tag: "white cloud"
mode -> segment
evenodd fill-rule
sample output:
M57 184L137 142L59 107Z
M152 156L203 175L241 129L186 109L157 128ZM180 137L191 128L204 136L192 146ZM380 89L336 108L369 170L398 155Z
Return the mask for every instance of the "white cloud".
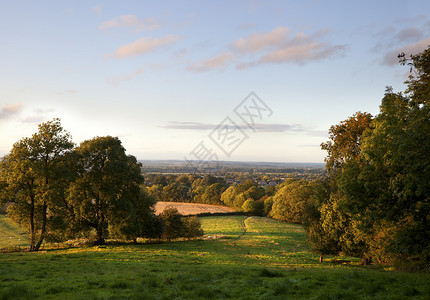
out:
M116 77L107 78L106 83L113 86L117 86L121 81L128 81L132 79L136 76L141 74L144 72L144 68L139 68L139 69L133 72L123 75Z
M241 53L256 53L271 47L281 46L286 40L291 31L288 27L278 27L266 33L264 32L257 32L252 34L246 38L240 38L232 43L234 49Z
M57 95L72 95L78 93L77 90L71 89L67 90L65 90L54 93Z
M98 15L101 15L102 13L102 9L101 7L97 5L97 6L92 7L92 9L90 9Z
M326 58L335 56L342 55L346 48L346 45L337 45L333 46L326 43L320 42L310 39L305 42L292 43L284 46L278 49L272 51L268 53L261 58L259 62L264 63L281 63L292 62L302 64L312 60L320 60Z
M160 47L172 45L179 41L180 37L176 35L170 34L162 38L156 38L152 39L148 37L141 38L129 44L121 46L117 49L114 55L115 57L120 58L132 56L147 53L155 50Z
M22 111L23 107L21 103L17 103L13 104L4 106L0 109L0 120L3 119L5 119L18 114Z
M346 49L346 45L336 45L323 41L323 37L328 33L328 29L324 29L311 35L300 32L291 36L291 30L286 27L279 27L267 32L255 32L244 38L239 38L230 44L231 51L222 53L218 55L202 61L190 63L188 69L197 72L203 72L218 68L224 68L234 61L236 64L236 69L241 70L258 66L262 64L275 63L275 64L290 63L304 64L310 61L322 60L326 58L343 56ZM245 56L249 56L248 61L244 62Z
M256 124L252 127L258 132L281 132L300 133L312 136L321 136L325 137L328 133L325 131L314 130L306 127L300 124L286 124L272 123L270 124ZM195 122L170 122L166 125L160 125L156 127L167 129L186 130L202 131L200 130L213 130L220 125ZM246 130L250 128L246 125L239 125L238 128L242 130Z
M197 72L204 72L209 71L213 69L222 69L226 67L235 57L234 53L228 52L224 52L219 55L200 61L192 63L188 68L190 71Z
M146 18L140 21L137 16L133 15L124 15L122 16L113 18L113 19L101 23L98 28L101 30L105 30L108 31L115 28L129 28L137 32L144 30L153 30L159 28L159 23L153 18Z
M430 36L429 38L423 39L415 43L404 46L391 51L386 54L383 60L383 63L389 65L395 65L399 63L398 54L404 52L407 56L417 54L423 51L428 47L430 46Z

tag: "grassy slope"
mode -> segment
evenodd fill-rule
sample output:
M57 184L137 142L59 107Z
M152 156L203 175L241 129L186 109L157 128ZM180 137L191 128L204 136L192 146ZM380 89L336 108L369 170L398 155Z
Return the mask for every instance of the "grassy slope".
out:
M29 246L29 240L27 234L24 229L23 229L9 219L3 215L0 215L0 249L4 248L19 247Z
M14 253L0 254L0 299L16 298L71 299L129 298L142 299L187 299L220 298L250 299L321 298L392 298L402 299L408 297L426 298L430 293L430 275L398 273L382 266L361 267L356 259L342 257L333 262L317 263L317 256L308 252L301 226L282 223L269 219L254 217L202 217L202 224L206 234L220 238L215 240L135 245L113 245L105 247L90 247L77 249L55 250L39 253Z

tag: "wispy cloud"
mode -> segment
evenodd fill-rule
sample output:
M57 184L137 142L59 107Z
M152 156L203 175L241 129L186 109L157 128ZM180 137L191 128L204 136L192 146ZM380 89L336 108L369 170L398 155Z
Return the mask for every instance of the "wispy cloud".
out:
M38 124L47 120L50 118L50 114L56 111L53 109L48 109L36 108L35 110L34 108L32 114L26 116L20 121L23 123Z
M336 56L343 56L346 49L346 45L328 45L330 44L315 41L305 38L305 40L285 46L270 52L263 56L259 61L259 63L284 63L291 62L299 64L304 64L310 61L320 60Z
M273 123L271 124L255 124L254 129L258 132L289 132L302 133L307 135L318 136L327 136L327 131L319 131L310 129L302 125L298 124L283 124ZM170 122L166 125L158 125L159 128L169 129L184 130L193 130L197 131L206 130L213 130L219 125L213 124L204 123L196 122ZM246 125L237 125L242 130L247 130L250 128Z
M174 122L170 122L166 125L162 125L156 126L160 128L171 129L176 129L195 130L208 130L216 128L216 125L196 122L178 122L172 121Z
M396 65L399 63L398 54L402 53L403 52L408 56L412 54L416 54L421 52L425 50L430 44L430 36L429 38L423 39L419 41L416 43L410 44L396 49L389 52L384 56L383 63L389 65Z
M20 113L23 109L23 107L21 103L17 103L13 104L4 106L0 109L0 120L9 118Z
M78 91L73 89L68 89L70 90L65 90L54 93L54 94L59 95L73 95L77 93L78 93Z
M101 7L97 5L97 6L92 7L91 10L97 14L97 15L101 15L102 13L102 9Z
M232 45L234 49L241 53L253 53L260 52L268 48L279 47L283 45L291 31L288 27L279 27L267 32L256 32L252 34L245 38L240 38L233 42Z
M410 27L402 29L400 31L396 33L395 37L396 41L401 43L408 42L415 42L419 40L423 37L424 34L422 30L416 27Z
M204 72L209 71L213 69L222 69L226 67L235 57L234 53L229 52L225 52L213 57L200 61L194 62L188 66L188 70L195 72Z
M170 34L162 38L157 38L151 39L151 37L147 37L141 38L129 44L121 46L117 49L114 55L115 57L120 58L128 57L147 53L155 50L161 47L169 46L177 43L180 39L180 37L176 35Z
M346 50L346 45L334 45L323 41L323 37L328 33L327 29L310 35L300 32L294 36L291 36L289 28L283 27L279 27L266 34L261 33L252 35L247 39L239 39L233 45L242 45L242 52L247 49L247 52L264 52L264 54L257 60L246 63L239 63L237 66L238 69L243 69L249 67L254 67L261 64L270 63L282 64L283 63L291 63L304 64L310 61L320 60L332 57L338 57L343 56Z
M230 50L204 60L190 63L188 69L192 71L199 72L208 71L214 69L224 68L233 63L236 63L236 68L240 70L258 66L262 64L275 64L292 63L301 64L333 57L342 57L346 51L347 45L333 44L323 40L329 31L325 29L309 35L302 32L299 32L294 35L291 29L286 27L277 27L270 31L266 32L254 32L246 37L242 37L234 41L227 46Z
M132 79L136 76L141 74L144 72L144 68L139 68L139 69L133 72L116 77L107 78L106 83L113 86L117 86L122 81L128 81Z
M115 17L110 20L101 23L98 27L101 30L109 31L115 28L128 28L136 32L139 32L143 30L154 30L160 27L160 25L156 19L152 18L147 18L140 20L137 16L133 15L121 15L123 16ZM100 10L101 13L101 7Z

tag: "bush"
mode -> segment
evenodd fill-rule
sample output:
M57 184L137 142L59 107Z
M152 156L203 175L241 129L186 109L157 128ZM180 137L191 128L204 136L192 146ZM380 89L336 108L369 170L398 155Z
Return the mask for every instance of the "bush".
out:
M159 216L162 222L162 238L170 240L183 236L184 230L184 225L182 220L182 216L176 208L170 207L166 207L163 212Z
M184 228L184 236L188 238L192 238L199 237L203 236L203 229L202 231L200 220L195 216L191 217L189 217L183 218Z
M160 214L159 217L162 223L162 232L161 237L170 241L170 240L183 237L184 238L193 238L203 236L203 232L200 221L197 217L184 217L180 214L176 208L168 207Z

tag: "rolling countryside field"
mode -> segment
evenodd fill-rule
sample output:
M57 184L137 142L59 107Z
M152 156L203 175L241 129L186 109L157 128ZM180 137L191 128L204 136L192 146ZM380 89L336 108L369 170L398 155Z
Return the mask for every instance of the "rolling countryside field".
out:
M20 252L0 254L0 299L201 299L287 299L311 298L318 299L357 298L403 299L407 297L427 299L430 294L430 276L426 274L414 274L397 272L384 265L361 266L358 258L344 257L327 258L323 263L318 263L318 256L308 252L303 227L266 218L239 216L201 217L202 226L205 232L205 238L201 240L154 244L126 244L50 250L43 250L38 253Z
M230 213L235 212L234 209L226 206L218 205L214 205L195 203L172 202L168 202L158 201L155 205L155 211L158 216L165 208L170 207L176 208L180 214L184 215L195 215L207 213L211 214Z

